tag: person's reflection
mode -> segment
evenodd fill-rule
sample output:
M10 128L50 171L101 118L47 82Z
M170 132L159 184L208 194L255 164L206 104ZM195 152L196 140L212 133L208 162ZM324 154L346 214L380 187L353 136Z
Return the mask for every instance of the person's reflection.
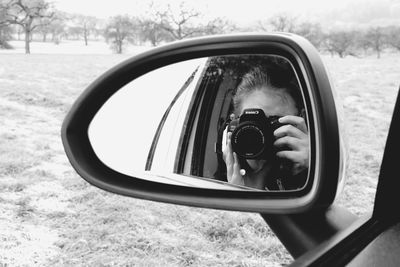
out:
M281 87L272 84L269 75L266 70L259 68L254 68L248 73L244 75L241 82L236 90L233 100L236 117L241 115L245 109L262 109L267 117L272 116L280 116L279 122L284 125L276 129L273 133L274 139L270 155L261 159L245 159L238 156L232 149L231 138L232 132L224 132L224 141L226 144L223 149L223 157L227 167L227 179L229 183L265 190L289 190L301 188L307 179L309 163L309 142L308 131L304 117L304 111L301 93L298 87L292 83L288 83Z

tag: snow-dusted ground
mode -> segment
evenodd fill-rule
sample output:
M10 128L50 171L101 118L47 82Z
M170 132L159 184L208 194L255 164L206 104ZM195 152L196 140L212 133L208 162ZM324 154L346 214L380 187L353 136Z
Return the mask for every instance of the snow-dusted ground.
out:
M30 50L32 54L97 54L112 54L113 52L107 43L103 41L89 41L87 47L84 43L84 41L74 41L63 40L58 45L53 42L42 42L32 41L30 44ZM15 49L5 50L0 49L0 53L9 54L25 54L25 45L24 41L9 41L10 45ZM142 46L136 46L128 44L129 45L124 46L123 54L135 54L146 50L150 47Z

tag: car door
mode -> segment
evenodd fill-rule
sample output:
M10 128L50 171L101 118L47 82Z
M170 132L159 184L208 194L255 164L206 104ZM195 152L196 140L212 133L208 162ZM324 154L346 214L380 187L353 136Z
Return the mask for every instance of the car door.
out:
M400 214L396 208L392 208L394 203L399 203L400 199L396 188L398 183L396 175L397 171L399 142L396 140L400 133L400 98L398 94L391 121L380 172L376 193L374 206L372 214L359 219L318 246L314 249L309 251L296 260L291 266L341 266L345 265L352 266L398 266L400 262L398 255L400 251L400 237L399 226ZM335 218L342 221L342 218Z

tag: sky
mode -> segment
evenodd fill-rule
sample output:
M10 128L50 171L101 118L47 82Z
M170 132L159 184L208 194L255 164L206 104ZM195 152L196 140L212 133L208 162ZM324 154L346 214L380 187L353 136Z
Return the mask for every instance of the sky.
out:
M325 21L330 24L329 18L333 20L340 18L349 21L353 19L363 20L372 20L364 16L378 16L380 20L389 18L388 12L392 13L391 16L400 18L400 0L355 0L351 1L345 0L326 1L318 0L247 0L243 1L225 0L186 0L187 4L201 11L209 17L223 17L240 25L248 25L256 21L262 20L272 15L279 13L285 13L306 21ZM176 7L183 0L114 0L110 1L88 0L53 0L55 7L60 10L69 12L95 16L99 18L107 18L119 14L142 15L152 2L156 8L161 8L169 4ZM381 9L386 6L388 10L382 11ZM362 16L358 13L363 12Z

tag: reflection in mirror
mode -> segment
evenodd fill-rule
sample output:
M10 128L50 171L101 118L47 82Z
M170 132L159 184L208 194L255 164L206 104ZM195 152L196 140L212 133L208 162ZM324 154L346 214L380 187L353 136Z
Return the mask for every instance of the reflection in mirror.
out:
M128 175L159 182L178 184L186 186L234 190L251 190L288 191L299 190L307 184L310 164L310 143L307 113L304 102L304 93L299 78L290 61L283 57L274 55L228 55L194 59L166 66L148 73L134 80L118 91L108 100L95 116L89 127L89 138L95 152L102 162L114 170Z

